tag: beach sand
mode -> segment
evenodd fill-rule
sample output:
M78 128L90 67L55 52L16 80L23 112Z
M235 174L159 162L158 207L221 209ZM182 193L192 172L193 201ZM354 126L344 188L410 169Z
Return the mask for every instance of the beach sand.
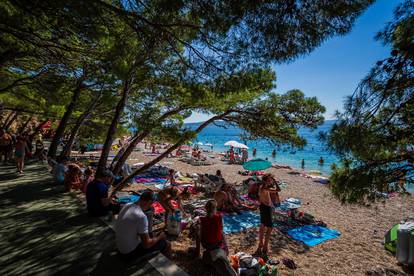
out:
M318 220L325 222L329 228L338 230L342 233L340 237L313 247L309 247L288 237L275 229L272 234L269 257L275 260L280 260L285 257L292 258L299 268L291 271L282 264L278 265L281 275L404 275L408 272L397 264L395 257L384 249L382 243L384 235L394 224L414 214L414 198L410 196L400 196L365 206L342 204L333 196L327 186L315 182L302 176L289 174L290 170L272 168L265 171L275 175L277 179L287 183L288 187L281 192L281 198L293 197L301 199L302 203L301 210L311 214ZM240 183L248 177L236 173L244 169L239 165L228 165L220 161L210 166L194 166L181 162L174 158L166 158L159 163L184 173L206 173L215 174L216 170L220 169L225 179L230 183ZM173 260L191 275L205 275L203 266L188 251L189 247L195 247L194 242L190 240L185 233L172 243L174 254ZM240 251L252 254L257 246L258 228L253 228L241 233L227 235L231 255ZM146 162L153 159L135 151L128 163Z

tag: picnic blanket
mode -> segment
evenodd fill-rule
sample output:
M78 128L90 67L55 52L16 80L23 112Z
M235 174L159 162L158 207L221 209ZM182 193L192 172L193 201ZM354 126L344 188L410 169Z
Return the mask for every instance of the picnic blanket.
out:
M227 214L223 215L223 231L225 234L236 233L240 232L247 229L259 226L260 224L260 215L257 213L250 211L245 211L240 214L235 215L233 214Z
M289 236L296 240L300 241L309 246L314 246L324 242L325 241L339 237L342 234L337 230L331 229L324 227L316 225L306 225L301 227L292 229L287 232Z

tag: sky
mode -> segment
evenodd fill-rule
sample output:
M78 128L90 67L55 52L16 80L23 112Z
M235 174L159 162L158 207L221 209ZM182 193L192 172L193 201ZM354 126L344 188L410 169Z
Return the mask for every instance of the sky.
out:
M384 28L385 24L393 19L393 10L403 0L377 0L374 4L369 7L356 21L352 30L344 36L337 36L326 41L318 48L308 55L300 58L289 64L277 65L273 66L277 76L275 93L283 93L292 89L299 89L304 92L306 96L316 96L322 105L326 107L325 119L334 119L334 113L337 109L341 111L345 97L352 94L360 80L368 73L376 61L389 56L390 49L374 39L376 33ZM206 121L210 116L203 114L195 113L186 120L187 123Z

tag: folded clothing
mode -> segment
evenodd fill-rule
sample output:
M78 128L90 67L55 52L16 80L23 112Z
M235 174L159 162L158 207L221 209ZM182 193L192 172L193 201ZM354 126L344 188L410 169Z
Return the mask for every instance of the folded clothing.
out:
M331 229L324 227L316 225L306 225L301 227L292 229L287 232L289 236L296 240L300 241L309 246L314 246L324 242L325 241L339 237L342 234L337 230Z

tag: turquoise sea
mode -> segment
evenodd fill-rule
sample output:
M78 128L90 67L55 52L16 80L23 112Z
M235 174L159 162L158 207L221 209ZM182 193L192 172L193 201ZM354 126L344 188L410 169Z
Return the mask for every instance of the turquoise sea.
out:
M195 143L200 142L204 144L210 143L213 144L213 151L218 152L226 151L230 148L223 145L230 140L234 140L246 144L249 148L249 158L252 158L252 152L253 148L257 149L256 158L266 158L273 163L288 165L294 168L301 169L301 160L304 159L305 163L305 171L313 170L317 170L327 177L331 172L331 164L340 162L338 156L328 150L326 144L318 138L320 132L325 132L329 131L335 122L335 120L327 120L324 124L314 130L303 128L299 129L299 134L307 140L307 144L302 150L296 150L279 148L265 140L259 140L255 141L247 140L243 140L243 131L239 128L227 125L223 122L219 122L214 125L207 126L198 136L193 142ZM184 126L192 129L196 128L202 123L189 123ZM407 187L408 191L414 194L414 185L408 183ZM321 156L324 160L323 166L319 165L318 161ZM272 150L276 150L277 153L275 158L272 157ZM210 149L212 148L204 146L201 148Z
M314 130L303 128L299 130L300 135L304 137L307 141L307 145L303 149L299 150L289 149L275 146L265 140L260 140L254 141L242 139L243 131L237 127L231 126L226 126L224 122L219 122L215 125L209 125L200 133L194 143L200 142L204 144L209 143L213 144L213 150L217 152L228 150L224 143L230 140L235 140L239 142L244 143L249 147L249 158L252 158L252 152L253 148L257 149L256 157L261 158L268 158L269 161L279 164L285 164L295 168L301 168L301 160L304 159L305 163L305 170L319 170L325 175L329 175L331 171L330 167L332 163L338 162L338 157L333 153L327 150L326 144L318 139L319 132L329 131L332 126L335 122L334 120L327 120L324 124ZM193 129L197 128L202 123L189 123L184 126ZM323 166L319 166L318 161L322 157L325 161ZM272 157L272 150L276 150L276 158ZM210 147L203 147L209 150Z

